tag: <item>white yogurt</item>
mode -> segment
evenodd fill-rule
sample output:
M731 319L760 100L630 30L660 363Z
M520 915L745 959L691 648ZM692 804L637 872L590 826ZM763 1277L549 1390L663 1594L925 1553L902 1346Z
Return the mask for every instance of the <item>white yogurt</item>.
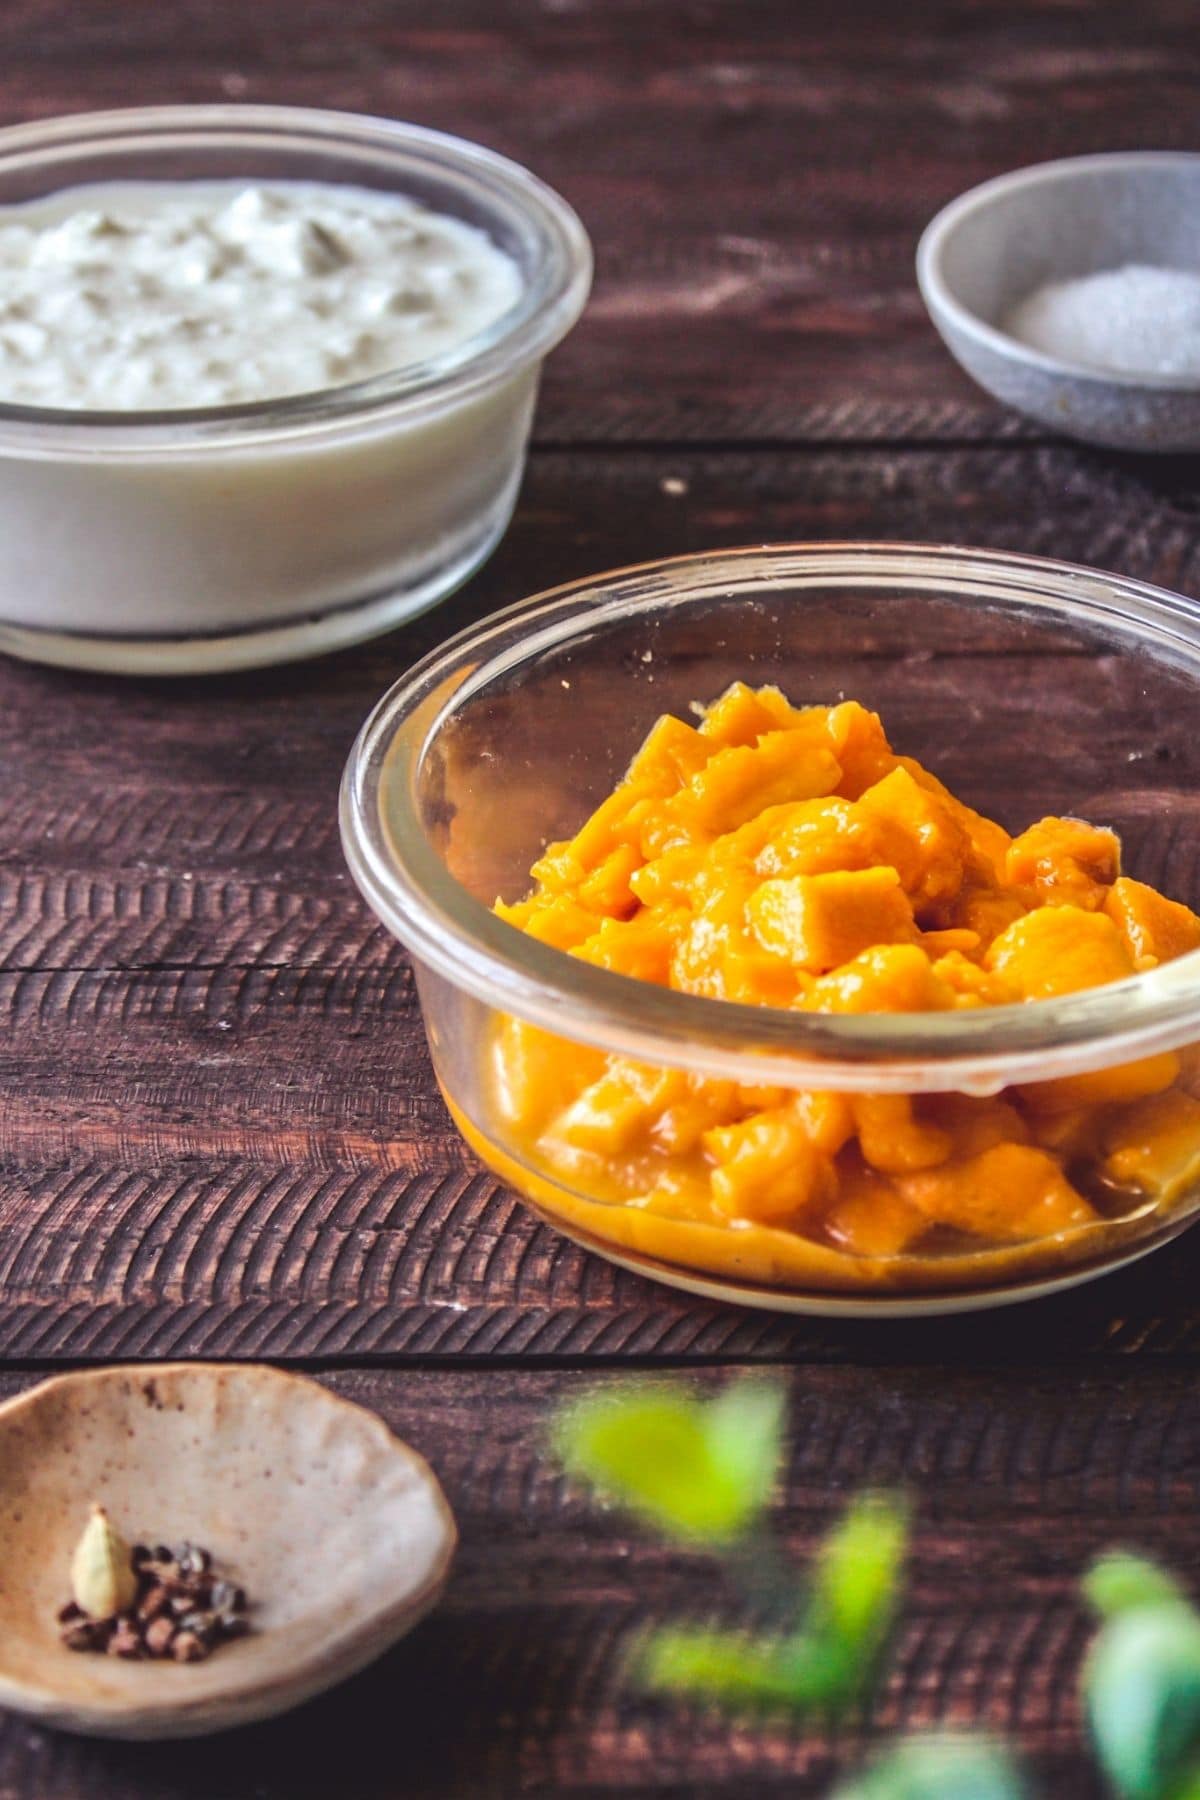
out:
M252 667L372 637L445 597L486 557L504 532L519 488L542 360L579 316L592 270L587 236L567 204L525 171L484 148L398 122L287 109L183 106L53 120L0 132L0 341L0 650L71 666L160 673Z
M317 183L141 182L70 188L38 202L0 209L0 402L94 412L171 410L261 401L334 387L427 361L467 344L512 308L523 288L518 265L481 230L395 194Z

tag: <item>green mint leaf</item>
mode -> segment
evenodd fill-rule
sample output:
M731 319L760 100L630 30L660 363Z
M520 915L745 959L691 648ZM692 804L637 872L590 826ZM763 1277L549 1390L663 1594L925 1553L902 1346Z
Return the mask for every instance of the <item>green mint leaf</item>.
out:
M1187 1596L1174 1578L1154 1562L1126 1551L1113 1551L1098 1558L1084 1576L1082 1586L1085 1599L1095 1612L1105 1619L1142 1607L1174 1603L1187 1604Z
M837 1788L830 1800L1023 1800L1026 1789L1015 1764L1005 1750L987 1740L946 1737L911 1740L866 1771Z
M566 1469L680 1541L722 1545L753 1525L768 1499L781 1448L783 1397L756 1381L736 1382L715 1401L705 1405L678 1388L631 1385L591 1393L567 1408L557 1420L554 1433L556 1450Z
M898 1609L909 1533L908 1509L897 1497L867 1496L854 1501L819 1549L805 1626L807 1634L827 1648L827 1653L855 1672L856 1686L865 1687Z
M1114 1788L1126 1800L1158 1800L1200 1762L1200 1616L1174 1598L1165 1604L1120 1611L1101 1627L1084 1665L1082 1687L1090 1730L1098 1756Z

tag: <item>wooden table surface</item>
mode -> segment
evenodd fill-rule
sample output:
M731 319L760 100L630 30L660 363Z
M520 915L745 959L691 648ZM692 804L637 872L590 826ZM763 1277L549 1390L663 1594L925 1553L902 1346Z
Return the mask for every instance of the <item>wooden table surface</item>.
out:
M817 1795L879 1735L903 1725L988 1723L1021 1741L1054 1796L1096 1793L1080 1750L1074 1673L1086 1632L1073 1584L1093 1548L1130 1537L1189 1569L1200 1551L1200 1238L1069 1298L963 1322L843 1327L705 1305L617 1272L537 1225L458 1143L434 1090L406 956L367 915L342 866L335 823L336 782L358 723L386 685L448 630L558 580L659 554L770 538L897 538L999 546L1078 559L1200 593L1200 479L1192 459L1116 456L1040 436L966 383L927 325L912 277L915 238L935 208L970 183L1034 159L1109 148L1200 147L1200 49L1192 0L917 0L800 7L783 0L212 0L10 0L0 10L0 109L5 120L147 101L279 101L378 112L458 131L526 161L574 202L594 237L599 271L590 309L548 369L527 481L513 528L489 566L445 608L376 644L311 665L209 681L123 682L0 664L0 1349L4 1395L63 1363L172 1356L265 1357L302 1366L378 1410L436 1462L462 1524L463 1550L445 1604L418 1634L363 1677L290 1720L182 1750L73 1742L6 1718L0 1726L0 1800L288 1800L391 1797ZM623 1634L657 1608L705 1605L709 1572L643 1541L566 1490L540 1450L548 1409L579 1385L648 1366L719 1372L758 1361L791 1369L795 1442L780 1519L799 1553L861 1482L909 1481L921 1500L912 1590L886 1686L861 1734L754 1733L645 1706L620 1690Z

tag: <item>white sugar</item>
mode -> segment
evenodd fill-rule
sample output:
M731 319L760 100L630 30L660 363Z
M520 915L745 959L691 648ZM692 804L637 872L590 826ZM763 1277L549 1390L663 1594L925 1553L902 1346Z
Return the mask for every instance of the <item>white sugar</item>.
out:
M1200 376L1200 272L1134 264L1041 286L1017 304L1005 318L1002 328L1032 348L1063 361L1121 372L1173 376Z

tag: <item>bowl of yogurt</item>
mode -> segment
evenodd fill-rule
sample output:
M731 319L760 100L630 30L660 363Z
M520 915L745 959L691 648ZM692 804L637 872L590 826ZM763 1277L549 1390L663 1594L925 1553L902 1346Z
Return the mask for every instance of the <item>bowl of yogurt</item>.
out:
M520 486L542 360L579 318L591 281L587 233L567 203L524 168L481 147L411 124L293 108L178 106L76 116L0 130L0 533L7 549L0 581L0 650L36 660L117 672L178 673L249 667L321 653L384 632L448 595L484 561L504 533Z

